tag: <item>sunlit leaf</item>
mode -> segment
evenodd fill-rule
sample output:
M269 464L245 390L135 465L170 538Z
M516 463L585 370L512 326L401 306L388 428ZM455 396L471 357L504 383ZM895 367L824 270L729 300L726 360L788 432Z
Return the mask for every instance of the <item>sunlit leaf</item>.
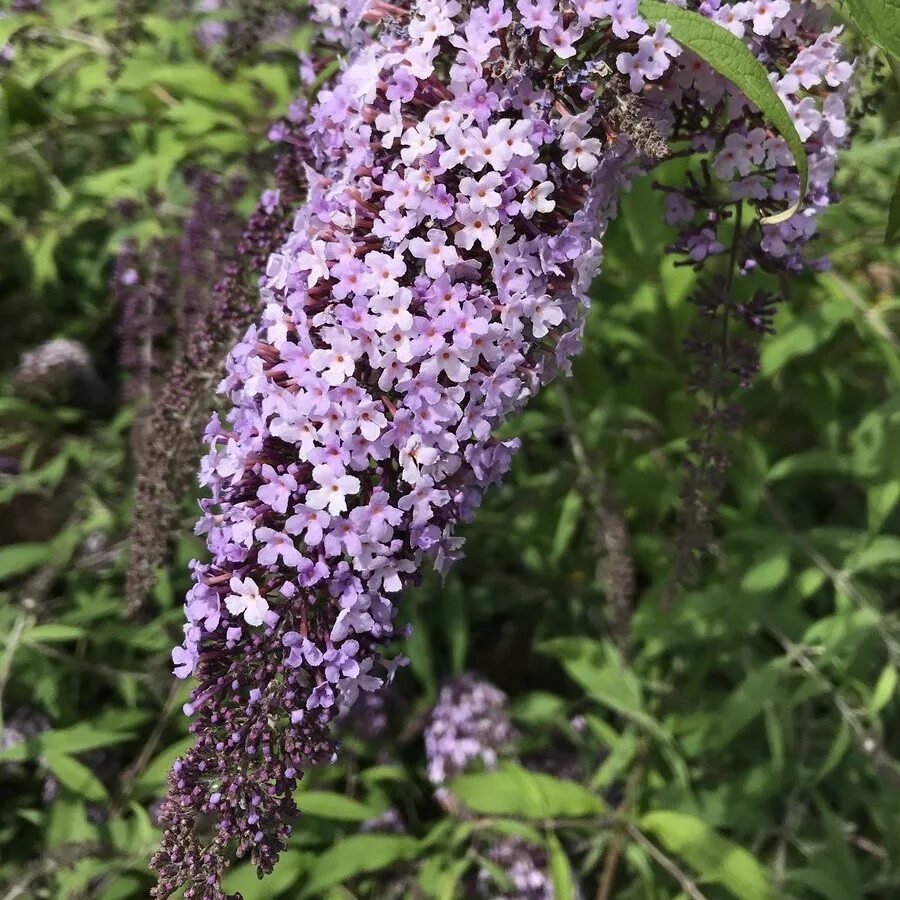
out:
M10 578L24 574L46 563L52 554L52 549L48 544L36 543L23 543L0 548L0 580Z
M762 864L743 848L719 834L699 819L683 813L666 810L659 810L646 814L641 820L641 827L659 840L667 850L684 860L703 880L721 884L740 900L775 900L775 894Z
M316 858L309 872L309 876L299 897L304 898L319 896L328 886L342 883L356 876L381 870L398 862L415 858L420 844L414 837L406 835L368 834L356 834L338 841L330 848Z
M52 751L44 753L41 760L53 773L64 787L88 800L96 802L101 802L108 798L107 791L103 784L89 768L82 763L67 754L57 751Z
M576 894L570 863L562 846L555 834L549 833L548 840L549 873L554 891L554 900L575 900Z
M577 817L601 814L605 808L603 802L577 783L530 771L511 763L505 763L496 771L463 775L450 782L449 789L465 806L474 812L489 815L519 816L530 819L549 819L559 817Z
M363 822L372 818L378 813L369 806L347 796L328 791L308 790L297 793L295 798L301 813L329 819L353 822Z

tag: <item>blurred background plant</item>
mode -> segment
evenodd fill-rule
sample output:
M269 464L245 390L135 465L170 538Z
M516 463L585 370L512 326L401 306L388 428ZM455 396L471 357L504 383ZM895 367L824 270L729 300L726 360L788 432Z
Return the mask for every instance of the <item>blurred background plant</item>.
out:
M573 379L552 388L509 428L526 439L509 477L466 530L466 558L442 585L431 576L409 597L408 661L385 696L367 699L342 725L342 760L304 781L293 844L263 887L248 866L230 877L245 898L709 898L895 898L900 892L900 714L897 707L900 456L899 251L885 238L886 210L898 173L897 88L882 60L880 81L838 178L844 201L828 212L821 243L833 270L793 281L761 354L761 372L744 396L745 424L728 439L732 463L703 561L685 589L669 590L696 402L686 389L691 362L682 345L696 317L694 272L663 257L670 239L658 194L636 182L609 237L584 350ZM212 290L272 169L271 122L287 115L297 89L297 55L310 41L301 8L253 0L120 4L103 0L13 3L0 19L0 297L3 319L0 467L0 898L139 898L150 889L146 861L158 837L154 816L169 764L186 745L185 685L171 680L169 650L180 632L188 560L199 552L189 497L172 535L175 549L141 608L127 610L124 596L135 472L147 439L148 408L173 362L213 307Z

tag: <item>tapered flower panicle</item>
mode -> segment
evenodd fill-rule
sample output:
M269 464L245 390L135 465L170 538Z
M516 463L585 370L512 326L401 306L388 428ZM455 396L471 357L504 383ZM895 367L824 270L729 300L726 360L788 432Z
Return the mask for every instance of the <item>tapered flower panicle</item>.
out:
M716 128L740 134L756 119L732 88L670 40L664 24L653 30L638 16L636 0L442 2L394 3L318 3L327 36L347 46L346 65L309 112L309 199L296 213L291 234L267 262L259 319L232 351L221 390L233 403L226 420L210 422L200 480L212 492L197 530L206 535L211 561L194 563L184 644L173 652L177 675L199 679L189 707L198 744L176 765L162 819L169 830L155 864L161 872L160 898L186 881L190 898L222 898L219 878L230 857L247 855L267 872L287 838L295 808L290 796L303 769L330 758L329 720L391 677L392 665L378 650L394 634L395 600L428 559L442 571L460 554L456 527L473 516L485 488L504 474L517 442L496 440L492 432L568 362L580 345L588 287L601 259L601 238L626 179L657 160L674 139L691 141L716 160ZM812 45L806 7L785 5L758 26L740 5L739 26L780 78L796 33ZM779 179L790 196L793 163L782 139L766 133L737 167L767 199ZM756 248L768 259L793 261L810 226L766 232ZM688 237L705 256L717 254L716 219ZM796 113L818 137L825 119L803 100ZM684 219L695 216L690 198L677 198ZM810 223L818 209L818 194L801 219ZM709 2L706 14L721 16L719 4Z

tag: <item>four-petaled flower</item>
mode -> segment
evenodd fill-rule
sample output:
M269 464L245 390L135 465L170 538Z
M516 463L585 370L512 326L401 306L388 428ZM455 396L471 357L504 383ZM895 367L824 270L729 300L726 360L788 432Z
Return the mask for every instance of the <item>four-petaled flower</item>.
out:
M354 495L359 492L361 485L359 478L349 474L337 474L329 465L319 465L314 468L312 475L314 482L320 486L308 492L305 499L306 504L315 509L327 509L330 514L334 516L346 511L347 507L346 497Z
M242 616L248 625L255 626L261 625L269 609L269 605L265 597L263 597L255 581L249 577L242 579L234 575L229 583L232 593L225 598L226 607L231 614L237 616Z
M432 228L427 234L427 239L417 237L410 242L409 249L412 256L424 261L425 271L428 276L435 279L442 275L446 269L459 261L459 254L453 246L447 244L447 233Z

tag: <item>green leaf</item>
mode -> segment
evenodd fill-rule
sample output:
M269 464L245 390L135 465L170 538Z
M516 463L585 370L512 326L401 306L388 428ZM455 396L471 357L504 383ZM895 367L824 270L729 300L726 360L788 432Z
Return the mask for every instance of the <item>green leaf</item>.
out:
M895 244L900 236L900 173L898 173L897 181L894 188L889 208L888 222L885 235L885 243L889 245Z
M301 813L328 819L355 822L364 822L374 817L377 813L372 808L352 798L334 792L309 790L297 793L295 798Z
M459 884L464 874L471 864L471 859L464 858L455 862L445 871L440 874L435 894L438 900L456 900L459 896Z
M852 320L854 314L852 307L845 298L835 298L833 303L820 305L793 318L786 323L779 321L778 333L763 344L761 356L761 373L766 377L771 377L778 373L791 361L809 355L823 347L835 334L843 323Z
M551 654L558 659L569 675L597 699L617 710L640 710L642 706L640 685L634 675L623 667L615 651L611 646L587 638L573 637L554 639L541 643L538 648L540 652Z
M31 14L13 14L0 20L0 46L7 44L10 40L17 32L30 25L39 25L42 21L41 17Z
M78 843L94 843L97 839L97 828L87 820L85 802L81 799L77 799L68 795L62 795L52 804L45 832L46 846L52 849Z
M42 756L43 762L53 773L64 787L90 801L99 802L106 800L108 796L107 790L97 777L85 766L79 761L64 753L57 751L51 751Z
M869 892L863 889L864 879L856 860L856 856L845 831L843 819L818 799L816 803L817 817L824 840L820 840L805 859L810 867L807 871L812 877L803 877L802 881L819 890L823 896L843 900L863 900L863 896Z
M382 870L397 862L413 859L419 851L419 843L415 838L405 835L369 834L357 834L338 841L328 850L318 856L311 868L308 879L300 896L302 898L318 896L328 887L345 882L349 879L362 874Z
M232 80L227 82L209 66L199 62L182 62L175 64L160 64L146 58L133 58L126 65L116 84L124 90L136 90L162 88L177 98L190 97L216 105L233 105L249 113L259 113L259 104L250 85Z
M712 719L702 747L702 753L723 748L739 734L760 714L767 703L771 701L783 676L784 665L782 659L776 659L763 667L752 671L727 699Z
M587 720L592 731L601 742L600 746L606 745L611 747L590 782L592 788L607 788L625 775L633 760L638 748L638 741L635 728L631 725L620 735L606 723L594 716L588 716Z
M469 628L464 593L457 579L445 586L444 595L445 600L442 606L443 626L448 645L452 671L455 675L462 673L465 668L465 662L469 644Z
M569 546L574 536L583 506L583 496L581 492L572 489L565 497L563 501L553 540L550 557L552 561L557 562L562 558Z
M855 23L873 43L894 56L900 58L900 0L846 0L846 7Z
M900 501L900 481L890 481L890 482L870 486L867 491L867 525L870 532L878 532L884 525L886 520Z
M275 867L262 883L259 879L256 866L251 863L245 863L238 866L225 877L223 885L228 893L240 893L247 899L264 895L271 898L295 884L304 870L309 855L293 849L287 849L280 854Z
M867 705L868 710L871 715L876 715L890 703L896 691L898 682L898 673L896 668L889 663L883 670L877 682Z
M160 831L152 823L146 809L136 801L131 801L128 808L132 812L130 847L152 847L160 840Z
M510 715L516 721L522 722L532 727L539 726L545 727L554 723L559 723L565 720L566 710L566 704L563 699L549 693L536 691L521 696L512 702L510 709Z
M893 567L900 566L900 537L892 535L878 535L863 549L853 554L846 562L846 568L851 572L865 572L878 571Z
M824 760L819 767L815 777L815 784L830 774L841 761L852 744L853 735L846 723L842 722L833 740Z
M764 868L752 855L738 845L720 835L702 821L690 815L668 810L657 810L649 813L643 817L640 824L642 829L658 838L669 851L682 859L706 881L721 884L740 900L774 900L774 893Z
M505 815L541 820L562 817L570 818L602 814L605 808L601 800L580 785L540 773L532 772L512 763L505 763L496 771L459 776L449 784L450 791L471 811L485 815Z
M900 439L900 400L895 397L864 415L850 436L854 473L863 478L883 479L895 477L899 474L898 459L895 449Z
M542 844L542 835L535 827L519 819L505 818L491 818L482 822L490 832L500 835L518 838L534 844Z
M775 224L787 220L797 212L805 196L808 180L808 163L804 145L784 104L770 83L766 70L742 41L725 28L697 13L654 0L640 0L639 9L642 16L652 24L664 20L670 25L672 38L692 51L742 91L745 95L778 130L791 149L800 179L800 192L797 202L786 211L760 220L765 224Z
M624 666L618 652L609 643L603 644L587 638L570 637L554 639L538 644L537 651L554 655L571 678L580 684L589 695L599 702L635 722L650 733L663 740L667 740L668 736L662 726L644 710L640 683L633 673Z
M141 879L136 876L130 875L121 875L108 882L99 896L97 900L129 900L138 894L143 885Z
M6 748L0 750L0 762L19 762L37 758L48 753L59 752L72 754L108 746L132 739L131 733L105 730L93 722L83 722L68 728L48 731Z
M34 643L44 643L61 642L82 639L85 635L85 631L82 627L62 624L51 623L49 624L37 625L30 629L23 637L23 643L29 644Z
M548 839L549 873L554 889L553 894L554 900L575 900L575 889L570 864L563 848L555 834L549 832Z
M741 589L748 593L764 594L769 593L779 587L787 577L790 567L788 551L771 548L757 558L745 573L741 581Z
M436 671L433 645L426 620L418 608L411 611L410 623L412 627L412 636L406 641L405 653L410 662L410 667L422 684L429 698L437 697L438 683Z
M135 788L148 792L155 791L163 787L166 783L168 773L172 765L178 757L182 756L194 743L194 737L186 737L169 746L156 755L141 772L135 780Z
M798 476L827 474L828 475L839 475L850 474L850 463L848 459L829 450L815 449L796 454L782 459L773 464L765 478L769 483Z
M790 883L804 886L811 889L826 900L851 900L851 896L857 900L861 900L862 896L857 888L850 896L846 891L845 886L835 879L833 873L812 867L807 867L787 872L787 879Z
M50 545L43 543L23 543L0 548L0 580L16 577L39 567L44 564L51 558L52 552Z
M236 130L240 128L240 120L235 116L227 112L198 101L187 99L169 109L166 114L167 119L177 124L180 132L189 136L201 136L221 125Z

